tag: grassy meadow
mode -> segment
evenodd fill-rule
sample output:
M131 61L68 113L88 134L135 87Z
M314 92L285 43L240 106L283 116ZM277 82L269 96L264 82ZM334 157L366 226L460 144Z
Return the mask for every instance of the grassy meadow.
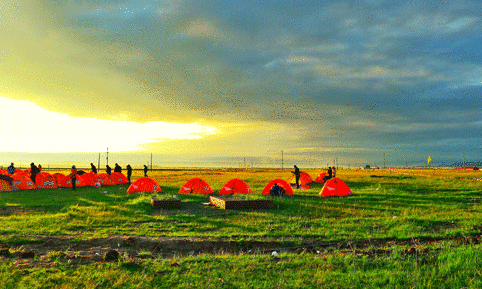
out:
M249 184L255 194L243 197L248 199L265 198L260 192L268 182L276 178L289 179L289 170L232 170L182 171L158 171L149 173L161 186L163 192L155 195L161 198L171 198L174 194L184 203L181 209L152 209L150 202L151 194L126 194L127 185L108 186L97 188L62 189L0 192L0 282L7 288L220 288L481 288L482 253L479 238L482 228L481 182L476 180L482 176L480 171L387 169L383 170L338 170L337 176L346 182L353 192L353 196L342 198L322 198L318 196L323 185L313 183L308 190L296 190L293 197L274 198L274 208L267 210L221 210L203 205L210 197L198 195L178 195L179 188L190 178L201 177L208 182L216 194L227 181L238 177ZM106 252L115 249L120 255L113 261L106 261ZM306 170L314 179L323 171Z

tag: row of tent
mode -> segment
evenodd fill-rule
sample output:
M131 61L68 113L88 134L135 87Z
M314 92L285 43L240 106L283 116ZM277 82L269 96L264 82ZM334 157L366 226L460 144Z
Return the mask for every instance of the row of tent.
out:
M60 173L50 174L46 172L43 172L37 175L35 179L35 183L31 180L28 171L17 170L13 175L3 174L0 171L0 191L22 190L41 189L72 188L72 180L69 175L65 175ZM89 173L85 173L76 177L76 187L93 186L115 185L128 183L128 179L121 173L113 173L110 175L104 173L100 174Z
M3 174L0 170L0 191L24 190L49 188L51 189L72 187L71 181L70 177L59 173L51 174L44 172L37 175L35 185L31 180L27 171L16 170L18 171L12 175ZM110 175L103 173L99 174L95 174L91 172L77 176L76 181L76 187L115 185L128 183L127 177L120 173L113 173ZM320 193L321 196L345 196L353 194L348 186L341 180L337 178L332 178L325 183ZM186 182L179 190L179 194L212 194L213 192L211 188L207 182L200 178L193 178ZM161 192L161 188L157 182L151 178L147 177L141 177L131 184L126 193L145 192ZM251 194L252 190L247 183L240 179L235 178L227 182L221 189L219 195L244 194ZM275 183L283 189L286 195L294 195L293 190L291 186L296 183L293 175L288 181L277 179L273 180L266 185L262 192L263 195L269 195L271 190ZM301 173L299 182L302 189L309 188L308 184L314 181L307 173ZM327 174L321 174L314 182L324 182L323 177Z
M320 192L320 195L325 197L332 196L347 196L352 194L351 190L345 182L337 178L332 178L326 182ZM179 190L179 194L212 194L213 191L207 182L200 178L194 178L187 181ZM248 184L240 179L237 178L229 180L219 191L219 195L249 194L253 193ZM148 177L142 177L131 184L126 193L145 192L149 192L153 193L157 192L161 192L161 188L156 181ZM274 179L266 185L262 192L263 195L270 195L270 192L275 183L285 191L285 195L294 195L293 189L287 181L280 179Z

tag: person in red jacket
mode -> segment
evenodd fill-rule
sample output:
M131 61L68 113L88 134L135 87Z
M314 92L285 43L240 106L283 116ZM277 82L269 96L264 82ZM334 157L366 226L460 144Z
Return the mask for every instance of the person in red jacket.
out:
M75 165L73 165L71 171L70 175L69 175L71 179L73 191L76 191L76 180L78 173L76 168Z

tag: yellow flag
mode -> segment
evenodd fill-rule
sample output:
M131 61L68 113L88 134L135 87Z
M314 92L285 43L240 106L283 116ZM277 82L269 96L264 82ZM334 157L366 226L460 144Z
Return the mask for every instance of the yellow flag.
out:
M429 164L432 160L430 156L428 156L428 160L427 164Z

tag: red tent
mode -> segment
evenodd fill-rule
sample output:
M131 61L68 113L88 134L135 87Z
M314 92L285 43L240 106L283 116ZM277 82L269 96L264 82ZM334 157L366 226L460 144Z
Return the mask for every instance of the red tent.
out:
M36 177L36 182L37 188L41 189L48 188L53 189L58 187L56 180L56 178L48 173L44 172L39 174Z
M10 191L12 190L10 185L8 181L1 179L0 180L0 192L3 191Z
M79 175L77 175L76 180L76 187L85 187L86 185L81 176ZM68 176L67 175L67 179L68 177L71 181L70 176Z
M324 178L326 176L328 176L328 173L324 172L325 173L321 173L314 181L316 183L324 183L323 177Z
M94 173L92 171L88 173L93 181L95 182L93 183L97 183L98 181L98 175Z
M115 182L112 181L111 176L105 173L102 173L97 175L97 182L98 182L102 185L115 185Z
M343 181L337 178L333 178L329 180L328 179L320 192L320 196L326 197L331 196L337 196L339 197L352 195L352 193L350 189L347 184Z
M307 185L306 179L300 177L300 182L299 180L300 185L300 189L305 190L309 189L311 187ZM288 179L288 183L293 186L296 186L296 180L294 175Z
M134 182L130 185L127 191L127 193L143 192L153 193L157 192L161 192L161 188L158 183L154 180L148 177L141 177Z
M51 176L55 177L58 187L72 187L71 180L70 178L60 173L56 173Z
M77 178L78 179L86 186L94 186L95 184L95 182L91 174L85 173L81 175L78 175ZM76 184L77 186L77 181Z
M115 172L111 174L111 180L116 184L123 184L128 183L128 181L127 177L123 175L124 174L117 172Z
M15 172L15 174L21 174L25 176L29 177L30 173L30 170L26 170L16 169Z
M194 178L189 180L179 189L179 194L212 194L213 192L211 188L207 182L200 178Z
M284 180L280 179L275 179L268 183L261 193L264 195L269 195L270 193L270 191L274 184L277 183L278 185L279 186L285 190L285 195L294 195L293 191L289 183Z
M242 180L236 178L227 182L220 191L219 194L220 195L241 194L250 194L253 192L252 191L248 185Z
M308 173L304 172L303 172L301 173L300 174L300 184L301 186L301 181L304 181L304 184L309 184L313 182L313 181L311 177ZM296 180L295 175L292 175L288 180L289 183L293 185L294 184L296 184Z
M16 173L11 176L13 180L13 184L20 190L33 190L37 188L37 187L32 180L28 177L21 173Z

